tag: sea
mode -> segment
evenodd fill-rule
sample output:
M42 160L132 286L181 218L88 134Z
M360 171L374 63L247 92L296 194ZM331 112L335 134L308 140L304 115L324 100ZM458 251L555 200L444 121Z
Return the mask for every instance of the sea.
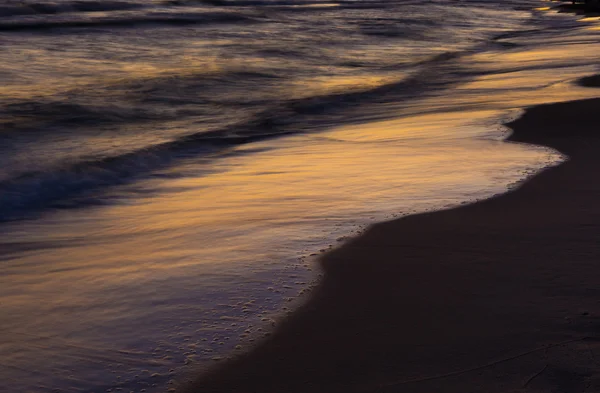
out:
M578 78L598 72L600 25L598 19L556 8L560 3L531 0L2 0L0 7L0 392L168 392L201 370L220 364L263 341L289 313L309 298L320 278L318 256L358 235L373 223L427 211L450 208L514 190L530 176L569 158L544 147L504 142L510 131L503 124L519 116L527 106L598 95L576 84Z

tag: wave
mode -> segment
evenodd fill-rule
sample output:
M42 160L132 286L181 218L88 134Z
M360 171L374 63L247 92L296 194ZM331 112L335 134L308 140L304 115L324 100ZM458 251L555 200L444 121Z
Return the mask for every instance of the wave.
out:
M225 71L140 78L122 81L116 84L103 84L89 85L66 91L59 96L34 98L29 100L6 102L0 108L0 122L3 128L0 138L0 142L13 131L20 132L24 130L37 133L54 132L56 127L63 127L83 132L87 130L94 132L97 127L112 124L126 124L161 121L179 120L196 116L206 116L217 117L228 109L240 111L241 106L248 112L254 107L264 106L266 99L264 94L257 94L253 97L248 91L264 93L265 89L278 87L281 76L273 73L232 70Z
M25 129L29 131L43 131L57 126L80 127L96 126L111 123L117 123L158 120L160 116L149 111L141 111L134 108L130 109L114 106L83 105L78 103L55 101L26 101L6 105L0 112L7 121L3 122L4 129L1 135L6 135L10 131L21 131Z
M283 135L290 132L269 132L256 133L256 128L269 129L270 124L269 119L233 128L197 134L122 155L68 165L50 170L24 173L0 183L0 222L24 218L30 214L48 208L58 208L77 207L92 204L102 203L102 199L92 197L75 199L97 189L125 184L158 169L166 167L184 158L217 152L225 148Z
M84 161L47 170L23 173L0 183L0 221L8 221L23 218L34 212L38 212L48 208L60 208L84 206L93 203L101 203L107 199L95 198L90 193L99 189L125 184L145 176L150 176L158 170L171 166L184 159L210 154L215 154L234 146L287 135L317 131L328 127L389 117L391 112L396 116L399 103L405 101L409 103L420 97L444 90L456 84L464 76L453 60L460 58L462 53L448 53L437 56L422 64L421 71L404 80L363 91L357 91L290 100L279 103L272 103L270 107L255 115L251 119L229 127L188 135L172 141L144 148L120 155L96 160ZM395 110L391 110L390 104L396 105Z
M0 5L0 17L5 17L31 15L41 15L77 12L101 12L120 11L137 9L147 7L143 4L118 1L106 1L91 1L53 2L18 3L16 4Z
M259 18L238 14L222 12L202 12L200 13L182 13L178 14L172 13L158 13L138 16L118 17L113 18L107 17L98 18L63 20L38 20L10 21L0 22L0 32L14 32L73 28L100 27L136 27L142 25L151 25L155 24L180 26L202 24L250 22L260 22Z

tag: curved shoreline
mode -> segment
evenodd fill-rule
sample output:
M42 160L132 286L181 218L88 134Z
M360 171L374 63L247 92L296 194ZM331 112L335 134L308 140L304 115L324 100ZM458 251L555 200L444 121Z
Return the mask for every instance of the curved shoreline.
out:
M594 181L600 170L600 141L597 114L600 98L532 107L520 118L507 125L515 131L507 140L548 146L570 156L568 161L539 173L514 191L480 202L448 210L421 214L374 225L358 238L324 256L320 262L325 274L312 298L279 326L272 336L250 352L213 370L183 390L189 392L422 392L595 391L600 388L600 377L594 351L600 351L600 262L600 185Z

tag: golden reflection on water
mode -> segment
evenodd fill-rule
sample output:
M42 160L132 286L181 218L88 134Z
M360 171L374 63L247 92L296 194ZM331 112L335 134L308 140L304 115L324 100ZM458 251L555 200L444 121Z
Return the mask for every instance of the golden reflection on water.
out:
M562 45L554 45L546 47L539 47L533 50L525 51L489 52L473 55L473 61L483 64L488 63L492 69L497 61L501 61L502 67L509 70L510 64L520 68L538 66L546 66L550 63L567 64L572 64L589 60L594 53L600 53L600 49L590 48L589 42L566 42ZM546 68L545 72L549 72Z
M358 75L323 76L296 80L290 88L295 90L295 96L300 97L310 97L314 95L321 95L341 93L347 93L353 91L360 91L374 89L392 83L397 83L402 79L403 75L399 75L396 71L393 76L388 76L384 74L372 75L366 75L364 74Z
M34 63L40 70L30 69L28 74L31 79L14 78L7 84L0 86L0 98L23 99L64 94L77 89L99 87L110 89L111 85L118 86L124 83L130 84L147 79L161 77L183 77L193 75L209 75L221 72L226 68L222 60L218 60L218 54L198 56L193 52L197 50L209 50L205 46L224 43L198 40L189 44L181 53L164 51L163 56L155 47L152 57L144 56L122 59L111 56L110 61L102 57L106 55L101 49L90 48L78 54L71 51L68 56L64 56L57 43L57 50L39 49L24 49L10 52L15 69L6 68L4 72L12 72L16 75L23 64ZM124 53L135 50L124 45L122 49ZM58 76L52 79L48 74ZM114 47L118 47L117 43L112 43Z
M106 292L138 287L157 280L167 282L172 277L191 274L203 265L210 271L224 264L242 265L251 270L262 269L262 263L280 263L293 250L301 249L301 245L318 248L330 245L333 222L346 227L352 222L362 222L389 217L390 212L407 212L448 206L469 198L486 196L503 190L506 185L519 179L525 169L541 166L550 159L548 151L488 139L490 130L478 124L495 112L484 111L468 113L439 114L340 128L316 135L304 135L239 147L226 156L210 162L213 173L166 180L148 180L139 186L159 190L154 196L131 201L125 204L57 214L8 234L4 241L41 241L65 246L21 256L20 262L4 267L10 280L0 278L0 284L8 295L12 288L28 288L24 297L4 296L5 307L22 307L33 298L49 299L32 317L61 304L89 302L90 306ZM198 275L196 283L201 283L204 276ZM340 226L341 233L346 235L348 230ZM251 149L252 155L242 154Z
M76 92L92 95L95 90L101 88L104 95L106 89L122 89L122 93L127 93L127 87L146 82L152 83L153 79L186 78L216 78L230 72L269 68L264 59L260 58L247 60L243 63L225 64L222 59L201 57L191 54L169 55L169 61L164 63L149 63L145 59L126 61L110 61L86 59L82 62L70 58L64 59L59 55L42 51L34 51L30 53L20 52L17 57L46 57L45 62L64 72L60 78L38 78L34 80L16 80L10 84L0 86L0 98L9 99L29 99L50 98ZM286 84L285 80L277 80L279 91L291 92L295 98L341 93L373 89L393 82L397 82L405 76L398 72L394 72L393 77L385 74L337 75L320 76L296 79ZM196 43L201 46L202 42Z
M214 173L203 176L170 180L167 187L184 191L161 194L152 199L124 207L109 207L107 214L114 219L110 231L121 231L124 227L151 230L162 236L175 236L161 243L166 248L174 239L178 248L182 239L176 239L178 231L197 234L199 238L210 239L210 247L225 250L238 246L250 247L254 244L278 242L277 231L271 232L277 224L288 225L353 214L364 214L390 209L399 211L415 202L414 198L423 198L424 204L441 206L454 199L444 193L460 187L462 196L483 189L496 188L494 171L508 174L515 162L525 163L547 156L536 149L487 140L468 139L482 132L482 127L462 125L461 142L456 144L457 123L464 122L464 114L435 115L342 128L314 136L297 136L274 142L235 149L241 154L246 149L267 149L251 155L235 155L213 162ZM248 238L232 240L231 233L224 234L222 228L234 228ZM492 112L470 113L469 123L487 118ZM186 245L206 254L206 243L195 246L193 241ZM144 247L145 252L155 252L157 245L153 241ZM435 134L436 142L426 142ZM189 263L203 263L201 258Z
M585 23L592 23L600 21L600 16L588 16L577 20L580 22Z
M473 64L478 68L496 72L490 72L458 87L459 94L448 97L443 97L436 105L443 107L454 106L481 110L487 108L521 108L538 104L596 97L598 92L590 89L583 89L575 85L576 80L586 74L596 73L596 59L600 54L600 47L592 44L596 38L585 39L580 36L574 40L568 36L558 39L550 45L539 45L536 49L521 50L518 46L513 50L479 53L471 56Z
M315 3L313 4L307 4L293 5L290 7L295 8L325 8L338 7L341 5L338 3Z

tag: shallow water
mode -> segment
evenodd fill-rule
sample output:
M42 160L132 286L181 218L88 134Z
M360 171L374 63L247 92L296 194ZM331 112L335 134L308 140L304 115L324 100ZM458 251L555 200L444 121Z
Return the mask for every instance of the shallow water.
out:
M449 207L503 192L537 170L562 160L556 153L537 147L502 142L508 131L499 125L526 105L592 96L596 92L573 86L572 80L595 71L598 55L596 22L546 10L538 3L442 2L357 1L335 2L224 2L217 6L199 2L10 2L0 7L0 125L0 258L2 262L0 281L0 374L8 391L165 391L189 369L185 365L206 365L249 347L277 325L277 320L308 295L319 273L312 257L357 233L369 223L416 212Z

